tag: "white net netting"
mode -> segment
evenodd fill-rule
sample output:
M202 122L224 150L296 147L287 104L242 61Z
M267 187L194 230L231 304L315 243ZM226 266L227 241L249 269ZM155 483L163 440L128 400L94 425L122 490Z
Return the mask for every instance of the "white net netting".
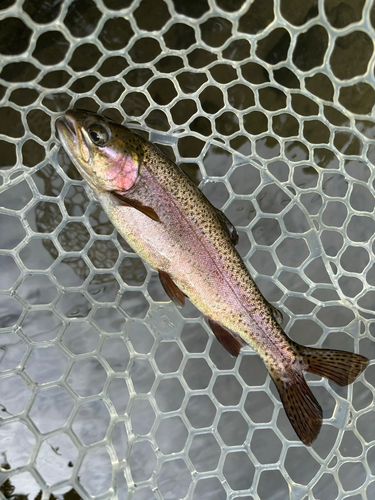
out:
M307 376L326 416L320 436L310 449L297 440L261 360L248 350L234 360L212 336L202 316L191 304L180 310L170 303L153 270L147 267L118 235L56 140L53 120L71 107L93 110L127 124L159 146L193 178L216 207L221 208L240 231L239 250L266 298L283 311L285 331L301 344L352 350L375 359L374 171L375 153L374 8L370 0L73 0L0 1L0 394L0 496L4 499L53 499L210 500L331 500L375 498L375 417L373 397L375 374L373 363L353 386L343 389L318 377Z

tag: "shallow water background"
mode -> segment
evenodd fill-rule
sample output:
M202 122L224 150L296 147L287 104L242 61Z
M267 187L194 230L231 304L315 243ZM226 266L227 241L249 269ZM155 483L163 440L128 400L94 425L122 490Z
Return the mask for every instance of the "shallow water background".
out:
M71 107L93 110L128 124L176 160L217 207L222 209L240 232L239 250L266 298L283 312L285 331L302 344L352 350L375 359L374 174L375 145L374 104L374 47L375 11L370 1L347 2L208 0L186 2L178 0L33 1L17 2L10 0L0 4L0 378L0 498L56 499L207 500L332 500L373 498L375 494L375 418L373 397L375 378L373 363L352 387L340 388L317 377L307 376L326 418L320 436L311 448L304 447L296 438L260 359L248 350L234 360L214 338L201 314L189 303L181 311L170 303L155 273L138 258L113 227L57 141L53 121Z

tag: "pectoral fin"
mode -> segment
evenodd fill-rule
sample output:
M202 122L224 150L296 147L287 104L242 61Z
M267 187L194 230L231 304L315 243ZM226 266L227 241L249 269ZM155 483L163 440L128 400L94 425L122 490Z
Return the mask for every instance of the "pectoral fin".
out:
M210 327L218 340L223 346L232 356L236 357L239 355L241 348L245 346L246 342L238 335L231 332L218 323L212 320L209 320Z
M227 233L233 244L234 245L238 244L239 237L236 229L226 216L222 211L214 207L217 213L217 214L221 221Z
M132 207L138 210L149 217L153 220L160 223L160 219L156 212L155 212L153 208L145 206L140 202L136 200L128 198L123 194L121 192L113 191L112 194L119 200L124 204Z
M163 271L159 271L159 275L160 281L165 291L169 297L177 306L182 307L185 305L185 295L177 286L173 281L169 274Z

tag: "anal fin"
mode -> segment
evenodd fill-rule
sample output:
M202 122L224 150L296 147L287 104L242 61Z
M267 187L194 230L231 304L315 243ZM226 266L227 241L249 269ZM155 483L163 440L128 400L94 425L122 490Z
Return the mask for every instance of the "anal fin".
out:
M210 327L218 340L223 346L232 356L236 357L239 355L241 348L247 345L245 341L238 335L231 332L221 325L213 320L209 320Z
M159 275L160 281L165 291L169 297L177 306L182 307L185 305L185 296L184 294L173 281L169 274L163 271L159 271Z
M116 191L112 191L112 194L119 200L124 204L132 207L136 209L144 214L153 220L160 223L160 219L156 212L155 212L153 208L145 206L140 202L136 200L126 197L123 193Z

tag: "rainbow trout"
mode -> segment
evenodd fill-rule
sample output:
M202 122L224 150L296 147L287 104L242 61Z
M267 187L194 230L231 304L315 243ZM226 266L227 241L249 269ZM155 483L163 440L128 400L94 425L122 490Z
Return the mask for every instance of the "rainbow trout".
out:
M343 351L312 348L300 345L289 339L280 326L278 311L264 299L235 248L238 238L236 230L223 213L214 207L180 168L153 145L123 126L90 112L74 110L59 118L56 123L60 139L71 160L92 189L112 223L140 257L158 271L162 285L172 301L182 308L186 297L207 317L213 332L230 354L237 356L243 346L248 345L258 353L264 362L276 386L288 417L298 436L304 444L309 445L316 439L322 424L322 409L307 385L304 376L305 371L325 377L342 386L352 383L366 367L369 360L363 356Z

